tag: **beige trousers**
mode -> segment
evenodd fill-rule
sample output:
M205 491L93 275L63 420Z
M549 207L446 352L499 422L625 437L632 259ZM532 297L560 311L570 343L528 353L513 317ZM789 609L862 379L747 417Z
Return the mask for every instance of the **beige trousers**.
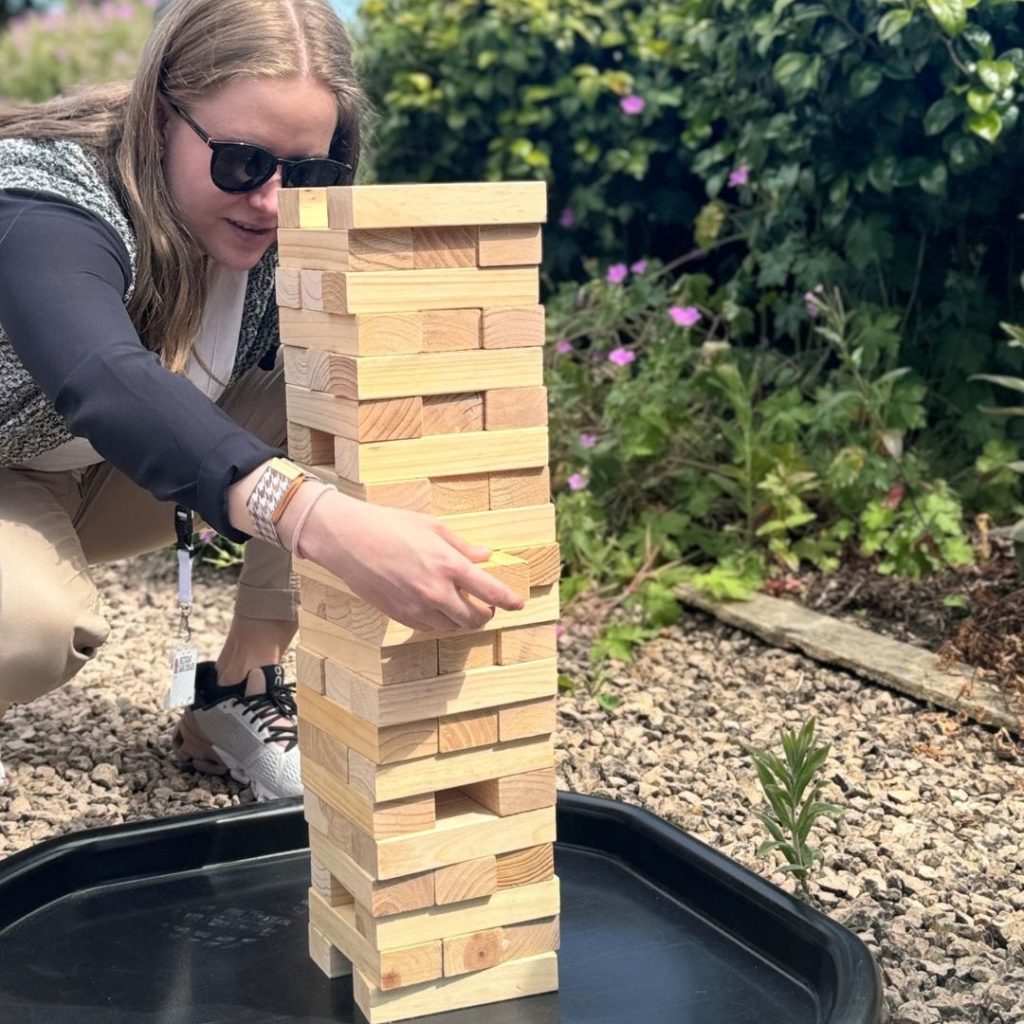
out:
M83 469L54 472L0 468L0 714L8 704L28 702L69 680L97 654L111 629L99 611L98 593L89 572L90 565L133 557L174 544L173 503L159 501L106 461ZM297 618L297 598L289 553L256 539L247 542L235 602L235 612L251 618L293 621ZM286 436L283 368L279 352L276 369L269 372L254 368L223 394L217 404L236 421L271 446L285 448Z

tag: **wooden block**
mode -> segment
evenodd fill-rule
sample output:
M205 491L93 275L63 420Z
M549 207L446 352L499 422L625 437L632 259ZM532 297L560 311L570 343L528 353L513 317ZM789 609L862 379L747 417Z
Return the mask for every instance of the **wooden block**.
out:
M311 853L311 885L332 906L354 903L353 895L334 877L326 866L318 857Z
M544 780L531 775L544 769L550 772L551 803L554 804L553 748L549 738L520 741L449 754L441 754L410 761L378 765L351 749L349 753L349 781L352 788L374 803L389 802L436 792L442 789L461 788L499 776L528 776L514 785L505 784L494 797L491 788L482 791L497 806L510 809L517 800L539 807ZM495 811L500 814L515 813L511 810Z
M437 869L434 873L435 903L439 905L457 903L489 896L497 891L497 882L496 859L494 854Z
M509 961L491 969L410 987L397 992L381 992L374 987L371 980L357 968L354 972L353 991L355 1001L370 1024L382 1024L442 1012L557 991L558 987L557 953L552 952Z
M509 351L463 351L424 353L417 355L367 356L336 355L330 362L330 392L342 398L364 400L451 394L456 383L462 393L481 392L493 387L533 387L543 383L542 352L533 349Z
M309 838L311 852L351 895L354 901L367 909L372 916L381 917L432 906L435 900L434 871L430 870L394 879L378 880L361 868L341 846L333 841L329 835L311 829ZM327 806L327 813L336 816L340 813Z
M416 269L435 269L449 267L477 267L477 228L456 226L436 228L428 227L416 227L412 233Z
M440 939L379 951L358 931L352 906L330 907L314 890L310 890L310 922L333 944L340 949L383 991L401 988L439 977L442 971L442 953Z
M376 840L429 830L436 820L433 794L413 798L376 802L366 796L361 789L341 782L335 774L307 756L302 759L301 768L303 783L324 803L340 812L353 828L353 834L342 847L348 851L356 833Z
M484 430L484 401L483 392L463 394L433 395L422 398L423 422L422 435L452 434Z
M531 584L529 565L526 561L501 551L494 551L486 562L478 563L478 567L508 587L519 596L526 600L530 598Z
M449 715L554 695L557 688L557 663L553 659L507 666L471 669L406 683L378 686L352 673L347 673L344 704L355 713L378 725L387 725ZM335 666L334 671L340 674L346 670Z
M372 918L355 903L356 926L375 949L389 950L501 926L555 916L559 911L559 885L557 876L548 881L494 892L488 899L471 901L467 904L438 906L383 918ZM348 909L343 907L333 911L343 913Z
M518 774L505 773L499 778L492 778L458 788L476 802L502 816L513 815L555 805L556 797L556 779L554 767L546 767Z
M423 351L423 315L415 312L358 316L337 315L318 311L282 307L279 311L280 336L282 344L355 357L417 354Z
M348 748L343 742L329 735L308 720L300 717L298 721L298 743L301 756L317 762L341 782L348 782Z
M541 347L545 341L545 309L542 304L515 308L482 309L481 344L484 349L499 349Z
M512 388L492 389L484 393L484 428L488 430L504 430L525 427L546 426L548 422L548 407L547 390L544 386L534 388Z
M431 310L499 308L538 304L539 280L536 267L481 269L472 267L451 269L353 272L306 270L298 271L302 308L338 314L367 314Z
M355 271L390 270L406 270L414 268L413 231L409 228L393 228L382 230L354 230L347 233L349 252L349 269Z
M312 960L329 979L350 975L352 971L351 962L324 937L313 925L309 923L308 928L309 954Z
M298 229L300 224L300 206L298 189L280 189L277 199L277 212L278 230L285 229Z
M443 940L444 974L448 977L486 969L508 961L515 960L557 950L560 943L558 916L537 921L511 925Z
M504 818L484 809L463 794L458 794L453 800L437 801L437 818L434 828L427 831L375 840L357 829L351 831L351 857L366 871L379 879L391 879L464 861L468 849L478 856L504 853L555 841L555 809L546 808Z
M315 429L290 421L287 426L287 446L289 458L309 466L324 464L333 466L334 456L334 448L333 435L327 432Z
M535 427L505 431L485 431L465 434L424 436L419 438L363 443L338 435L335 445L335 464L338 474L360 483L375 483L435 476L451 476L484 472L491 472L491 502L499 501L501 507L513 507L507 503L516 499L521 505L540 504L540 500L526 501L529 496L551 495L547 477L548 443L547 428ZM522 470L534 470L532 474L514 473Z
M525 702L497 709L499 742L505 742L537 736L549 735L554 732L556 725L556 704L554 698L545 698L538 700Z
M500 225L483 225L478 228L478 265L482 267L533 265L540 264L542 260L542 246L541 225L520 225L502 224Z
M303 795L303 815L311 830L325 834L329 831L329 817L325 805L318 797L307 790Z
M530 572L531 586L544 585L557 582L561 575L560 549L558 544L552 544L533 547L515 548L507 548L507 553L523 559L529 564Z
M322 695L325 691L324 676L324 659L304 648L300 643L296 648L296 675L298 685L306 687Z
M435 516L444 516L488 511L490 498L489 474L484 473L432 478L429 482L430 490L429 513Z
M310 829L310 848L319 860L351 895L355 901L368 910L372 917L382 917L432 906L435 900L434 871L430 870L394 879L378 880L364 870L329 836ZM327 812L336 816L338 812L328 807Z
M290 421L332 435L332 445L336 448L333 438L342 437L355 443L365 443L399 439L420 438L423 430L423 405L421 397L413 397L359 402L287 383L285 390L287 414ZM332 462L335 457L333 453L327 461Z
M495 652L496 663L504 665L545 658L557 658L557 640L555 623L505 629L498 633Z
M278 262L280 267L290 269L351 270L350 261L348 234L343 232L292 228L278 228Z
M496 710L482 709L443 717L438 722L439 753L448 753L486 746L492 746L498 744L498 714Z
M522 468L498 471L490 474L490 502L492 510L535 506L550 501L551 493L549 467L545 465L541 468ZM501 431L494 433L499 436L520 432ZM545 430L545 428L526 428L532 430Z
M438 723L436 719L390 726L378 727L355 715L329 698L304 689L297 697L300 727L308 730L310 742L307 754L325 767L334 769L334 760L327 752L343 745L346 764L353 750L378 765L396 763L429 756L438 752ZM338 771L340 781L348 781L348 773ZM300 749L307 753L300 734Z
M495 665L495 634L489 631L482 633L472 633L468 635L438 639L438 667L441 674L455 673Z
M496 858L497 886L501 889L543 881L554 875L554 848L552 843L545 843L523 849L500 854Z
M428 353L475 350L481 348L481 311L477 309L453 309L449 310L427 310L422 313L423 321L423 351Z
M297 189L279 189L278 206L278 227L293 228L326 229L328 226L326 189L320 188L299 188ZM282 201L284 214L282 218Z
M276 301L279 306L295 309L300 309L302 305L301 299L300 274L299 270L281 267L277 267L275 271L275 279Z
M379 686L421 679L437 673L437 650L436 639L423 643L411 644L382 652L379 646L368 642L300 607L298 618L303 644L312 652L325 657L325 688L330 688L333 671L337 665L344 665L346 670L357 674Z
M354 483L337 476L332 464L329 477L322 473L317 474L328 482L335 482L339 490L355 499L385 506L427 513L431 512L432 489L430 481L426 479L367 485Z
M546 221L546 185L538 182L486 182L353 186L331 188L327 194L330 227L337 229L409 227L453 227L495 224L537 224Z

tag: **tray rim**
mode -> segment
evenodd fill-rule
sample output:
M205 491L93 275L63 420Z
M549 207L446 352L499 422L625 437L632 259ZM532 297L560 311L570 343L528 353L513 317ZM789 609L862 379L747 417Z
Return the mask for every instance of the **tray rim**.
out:
M832 978L824 1003L809 974L800 972L800 964L789 962L705 912L687 907L750 951L785 972L815 995L822 1013L822 1024L881 1024L885 1019L880 970L864 942L847 928L649 810L606 797L558 791L557 846L589 850L613 857L686 907L680 876L656 878L659 868L683 863L717 888L732 892L763 928L777 927L795 933L809 955L817 954ZM53 902L90 887L139 880L308 850L301 796L253 804L99 827L53 837L0 861L0 932ZM28 903L26 881L55 872L60 877L60 889ZM145 870L117 870L144 848L148 853L176 851L178 856L152 859ZM100 873L101 877L83 877L82 866ZM182 863L181 851L190 854Z

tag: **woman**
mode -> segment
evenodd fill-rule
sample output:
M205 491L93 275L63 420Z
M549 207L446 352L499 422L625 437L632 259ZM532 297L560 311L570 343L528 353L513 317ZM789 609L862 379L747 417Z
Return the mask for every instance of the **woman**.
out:
M167 546L175 539L173 504L194 510L224 537L247 542L233 619L219 657L198 665L193 702L174 735L179 755L204 770L230 772L263 798L300 793L292 687L282 680L280 661L296 631L297 599L289 566L293 549L345 580L354 592L407 625L422 629L479 628L497 607L520 608L521 600L473 564L489 553L459 540L429 516L359 503L273 459L284 455L286 428L273 282L277 192L283 187L347 184L358 163L360 104L344 28L325 0L174 0L154 28L134 80L36 106L0 107L0 709L33 699L68 680L97 654L108 634L87 567Z

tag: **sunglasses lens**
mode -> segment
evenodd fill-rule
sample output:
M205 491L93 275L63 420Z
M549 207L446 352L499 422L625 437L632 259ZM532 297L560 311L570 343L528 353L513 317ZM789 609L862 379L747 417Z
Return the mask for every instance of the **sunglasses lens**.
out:
M213 153L211 164L211 178L217 187L228 192L243 192L250 191L260 186L272 176L276 167L276 160L270 152L259 147L246 144L224 143L216 143L211 146Z
M348 168L340 162L328 159L309 159L296 162L287 167L284 183L286 187L328 187L348 183Z

